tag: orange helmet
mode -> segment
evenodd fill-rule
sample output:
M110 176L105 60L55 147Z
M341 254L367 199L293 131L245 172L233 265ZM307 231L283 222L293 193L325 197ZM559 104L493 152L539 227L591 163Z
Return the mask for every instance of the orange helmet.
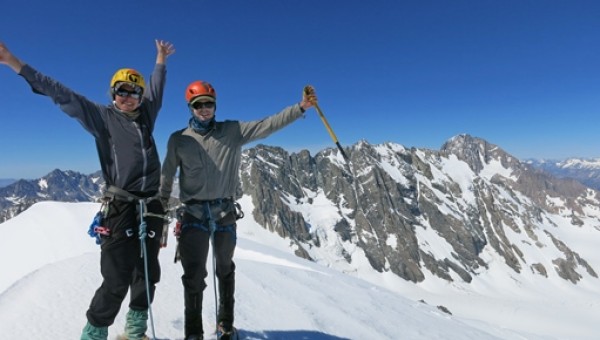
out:
M201 96L207 96L212 97L216 102L216 92L210 83L203 81L196 81L189 84L185 92L185 99L188 104L195 98Z

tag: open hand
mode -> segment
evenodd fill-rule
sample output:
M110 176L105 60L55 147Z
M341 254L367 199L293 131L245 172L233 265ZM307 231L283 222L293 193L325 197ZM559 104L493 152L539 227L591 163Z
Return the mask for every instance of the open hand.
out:
M175 53L175 50L173 44L169 42L156 39L158 40L155 40L157 51L157 63L165 64L167 57Z

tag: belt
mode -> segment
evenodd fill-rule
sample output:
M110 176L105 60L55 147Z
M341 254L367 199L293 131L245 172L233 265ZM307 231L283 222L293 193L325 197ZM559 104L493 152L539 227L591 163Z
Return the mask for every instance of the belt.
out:
M226 198L220 198L212 200L198 200L194 199L184 202L184 204L189 205L202 205L206 204L211 205L217 205L226 202L234 201L232 197L228 197Z
M103 197L121 201L130 202L138 201L146 198L144 197L140 197L131 193L127 191L112 185L110 185L104 192Z

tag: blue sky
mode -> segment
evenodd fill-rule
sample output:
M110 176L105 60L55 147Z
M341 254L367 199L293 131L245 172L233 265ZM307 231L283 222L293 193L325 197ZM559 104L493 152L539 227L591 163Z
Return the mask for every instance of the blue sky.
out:
M0 39L22 60L96 102L109 103L108 87L111 76L119 68L132 66L148 76L155 62L155 38L171 41L178 52L169 58L166 93L155 133L161 160L166 152L166 142L171 132L184 127L189 117L183 95L186 85L195 80L207 80L215 86L219 99L217 119L256 120L271 114L299 100L304 84L315 85L322 108L342 145L349 146L363 139L371 143L395 142L410 147L438 149L450 137L463 133L483 138L520 158L600 157L600 140L597 128L600 118L600 1L515 0L381 1L304 0L204 1L199 0L59 1L22 0L2 8ZM76 121L62 113L48 98L32 94L26 83L5 65L0 70L0 178L38 178L56 168L90 173L100 169L93 140ZM314 152L334 145L313 109L304 118L260 142L294 151L308 149Z

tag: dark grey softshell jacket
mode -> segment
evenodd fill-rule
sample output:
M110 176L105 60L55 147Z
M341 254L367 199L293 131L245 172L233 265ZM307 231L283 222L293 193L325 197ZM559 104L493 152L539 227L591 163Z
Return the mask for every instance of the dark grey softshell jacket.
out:
M144 94L144 98L138 110L139 116L133 119L111 105L101 105L91 101L51 78L42 74L28 65L24 65L20 73L29 84L34 92L50 97L65 113L79 121L84 128L94 136L100 161L102 172L107 185L113 185L130 192L146 197L154 195L158 191L160 180L160 161L152 134L157 116L162 104L163 91L166 77L166 66L162 64L156 64L148 86Z

